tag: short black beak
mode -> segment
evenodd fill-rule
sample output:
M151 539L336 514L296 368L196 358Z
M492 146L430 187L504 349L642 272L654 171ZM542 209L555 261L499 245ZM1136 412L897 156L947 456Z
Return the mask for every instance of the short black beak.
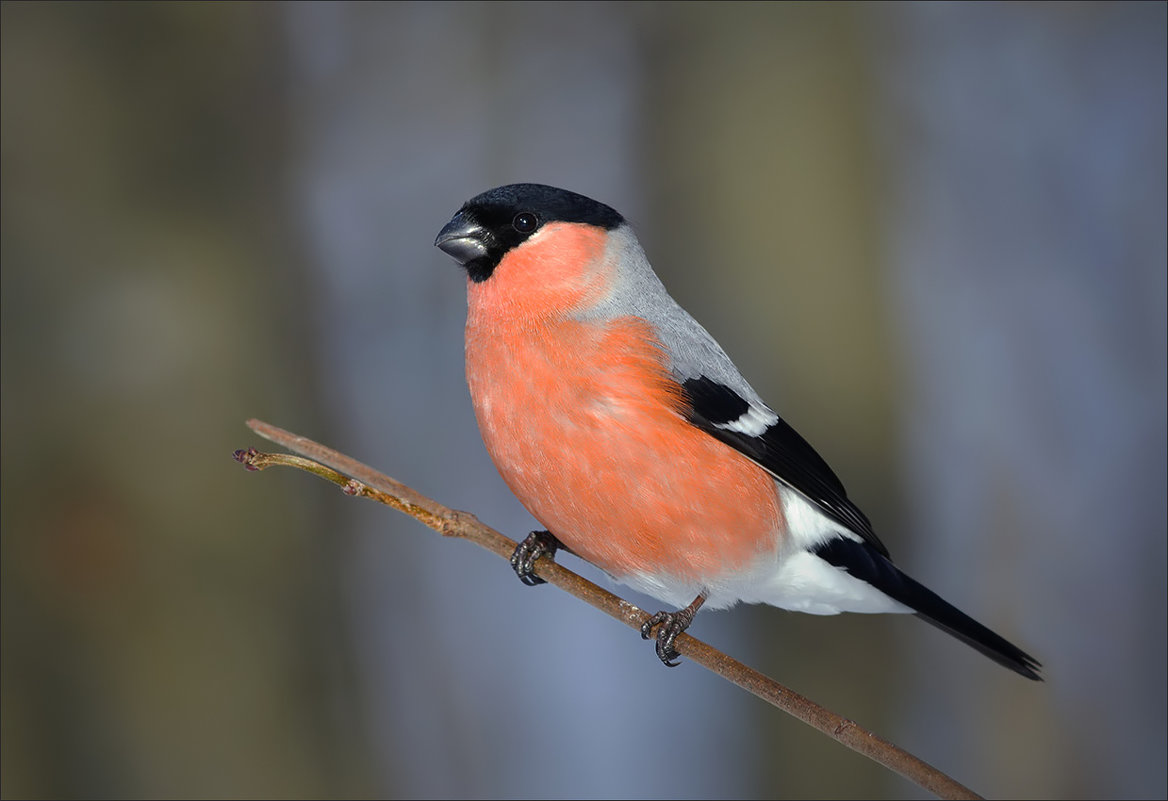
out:
M486 243L487 231L469 215L460 210L439 233L433 244L464 266L474 260L487 256L487 247Z

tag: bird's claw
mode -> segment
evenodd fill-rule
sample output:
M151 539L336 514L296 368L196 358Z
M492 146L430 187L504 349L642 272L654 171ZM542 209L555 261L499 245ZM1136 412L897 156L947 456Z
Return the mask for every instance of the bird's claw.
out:
M641 627L641 638L647 640L654 637L653 630L656 626L655 645L656 654L663 664L669 667L677 667L680 663L676 661L681 656L675 647L675 640L688 626L689 622L682 619L681 613L661 611L655 614L643 623Z
M533 573L536 561L545 555L551 560L562 545L556 537L547 531L533 531L516 547L510 559L510 564L522 583L528 586L536 586L546 582Z
M675 667L679 665L678 659L681 655L675 646L676 639L689 627L706 598L705 592L696 598L689 606L675 612L658 612L645 621L641 627L641 638L647 640L654 637L653 629L656 628L655 641L655 649L658 657L666 667Z

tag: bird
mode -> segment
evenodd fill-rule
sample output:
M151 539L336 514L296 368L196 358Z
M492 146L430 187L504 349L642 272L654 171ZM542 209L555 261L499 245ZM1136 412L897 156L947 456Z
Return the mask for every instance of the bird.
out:
M508 487L545 530L532 532L517 547L510 562L524 584L541 584L533 566L563 548L617 580L673 608L650 616L640 630L666 666L678 665L677 639L701 608L724 609L739 603L760 603L806 613L913 613L1027 679L1042 680L1039 661L902 572L828 464L804 438L762 400L714 338L672 298L651 266L629 222L612 207L575 192L542 184L520 183L496 187L467 200L436 236L435 245L466 270L465 372L474 413L488 453Z

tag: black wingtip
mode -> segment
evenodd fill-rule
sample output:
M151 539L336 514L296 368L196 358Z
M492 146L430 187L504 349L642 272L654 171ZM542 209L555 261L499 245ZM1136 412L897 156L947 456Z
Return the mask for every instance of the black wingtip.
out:
M890 561L866 543L843 538L836 538L816 547L813 552L829 563L870 584L891 598L911 608L920 618L960 640L999 664L1031 680L1044 681L1039 672L1041 664L1033 657L961 611L924 586L902 572Z
M955 637L994 661L1028 679L1041 682L1045 680L1039 672L1042 666L1039 661L991 630L946 603L942 601L948 608L949 613L944 615L946 622L918 610L917 617Z

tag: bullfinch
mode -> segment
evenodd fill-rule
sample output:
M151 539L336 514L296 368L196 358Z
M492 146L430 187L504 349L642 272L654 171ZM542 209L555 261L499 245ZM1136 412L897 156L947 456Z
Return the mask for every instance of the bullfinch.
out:
M763 401L708 332L667 294L625 218L611 207L567 190L536 184L514 184L491 189L467 201L440 232L434 243L467 272L466 376L477 421L488 452L509 488L547 531L533 532L516 550L511 563L525 584L543 583L532 571L536 560L563 547L620 581L679 610L657 613L641 628L644 639L655 638L657 656L667 665L676 664L675 638L688 627L700 607L727 608L739 602L768 604L805 613L914 613L1024 677L1040 681L1038 661L897 569L864 513L849 500L841 482L813 447Z

